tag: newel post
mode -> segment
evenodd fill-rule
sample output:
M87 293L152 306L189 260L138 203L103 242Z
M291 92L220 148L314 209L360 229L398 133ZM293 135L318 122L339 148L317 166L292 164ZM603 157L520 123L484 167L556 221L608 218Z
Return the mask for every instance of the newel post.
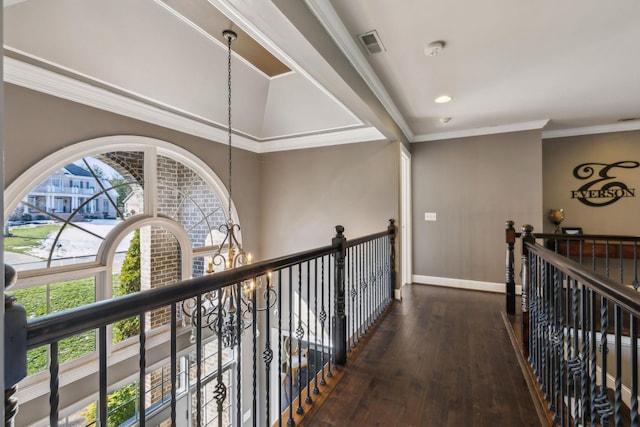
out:
M396 282L396 264L395 241L397 228L395 225L395 219L389 219L388 231L389 235L390 249L390 299L391 301L394 297Z
M522 268L522 294L521 298L522 318L522 328L523 354L527 359L529 355L529 332L530 328L529 321L529 294L531 285L530 280L531 275L530 275L529 250L526 243L535 244L535 238L533 234L533 226L529 225L522 225L522 240L521 244L522 248L521 262Z
M5 427L14 427L14 418L18 411L18 402L15 396L18 382L27 376L27 330L26 332L27 321L26 310L20 305L16 303L16 299L12 295L4 293L4 300L5 307L4 322L4 369L5 401L4 400ZM5 265L5 289L9 288L15 283L17 276L16 271L9 265Z
M332 240L333 247L338 249L335 258L335 278L334 282L335 286L335 314L333 320L333 342L335 354L335 362L339 365L345 365L347 357L347 322L345 310L345 268L346 246L346 239L344 236L344 227L340 225L335 226L336 235Z
M514 254L515 236L514 221L507 221L506 226L506 310L507 314L515 314L516 297L515 292L514 269Z

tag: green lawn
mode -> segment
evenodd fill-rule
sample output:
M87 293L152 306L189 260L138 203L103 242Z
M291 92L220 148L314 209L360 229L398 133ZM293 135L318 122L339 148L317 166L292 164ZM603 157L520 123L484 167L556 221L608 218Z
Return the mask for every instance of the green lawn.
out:
M28 318L35 318L50 313L63 311L91 303L95 301L95 287L93 277L54 284L15 290L10 292L17 298L17 302L25 308ZM84 334L68 338L59 343L59 359L60 363L78 358L95 350L95 332L91 331ZM45 346L28 351L28 375L47 369L47 347ZM49 294L49 301L47 304L47 294Z
M42 241L52 232L59 230L61 226L60 224L45 224L47 225L24 226L9 227L10 236L4 236L4 247L5 251L17 253L27 253L31 248L40 246Z

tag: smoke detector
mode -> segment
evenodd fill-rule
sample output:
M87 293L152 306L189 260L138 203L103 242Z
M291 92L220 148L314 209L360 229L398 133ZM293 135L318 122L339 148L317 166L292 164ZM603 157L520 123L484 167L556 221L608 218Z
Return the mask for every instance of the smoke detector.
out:
M424 52L426 56L430 56L431 57L436 56L443 50L445 46L445 42L443 41L434 41L429 44L424 48Z

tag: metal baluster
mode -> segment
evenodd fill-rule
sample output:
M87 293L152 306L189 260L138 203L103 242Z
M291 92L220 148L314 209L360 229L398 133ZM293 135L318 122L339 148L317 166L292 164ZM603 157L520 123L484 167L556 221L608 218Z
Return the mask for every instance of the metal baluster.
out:
M372 327L377 317L377 311L378 307L377 303L378 285L378 280L376 258L377 252L376 244L376 240L370 242L371 254L370 253L371 265L371 281L372 285L371 302L371 306L370 327Z
M298 323L295 331L295 335L298 342L298 365L297 373L298 395L298 406L296 410L296 414L303 414L304 410L301 404L302 400L302 339L304 336L304 329L302 325L302 264L298 264Z
M621 425L622 419L622 331L623 317L622 308L616 304L614 308L615 336L615 379L614 402L614 415L615 425L617 426Z
M363 245L359 243L358 248L358 262L359 272L358 276L359 296L359 300L358 309L359 313L358 322L358 342L362 335L362 328L364 321L364 298L366 287L363 277L363 271L364 265Z
M170 335L170 349L171 353L170 357L171 367L171 417L172 425L176 425L176 409L177 379L177 325L176 321L177 317L177 304L171 304L171 317L170 326L171 330Z
M293 283L292 268L289 268L288 280L289 288L289 301L288 314L289 320L288 331L289 331L287 343L288 383L289 391L288 396L289 416L287 421L287 425L291 426L295 424L293 417L293 388L292 356L293 323L294 308L293 303Z
M379 238L375 240L376 254L376 270L377 278L376 285L377 283L376 294L376 320L380 316L381 312L381 296L380 292L382 288L382 277L380 269L381 264L380 263L380 240Z
M358 315L359 306L358 302L359 292L358 269L358 247L357 245L350 248L349 265L350 263L350 283L351 309L351 314L352 332L351 341L352 347L356 347L359 340L358 331L359 322Z
M552 328L553 314L551 310L552 309L553 293L553 281L550 276L545 279L547 280L545 292L545 306L544 313L545 317L544 344L544 352L545 354L543 362L544 369L544 384L543 391L545 394L545 399L552 401L552 363ZM547 266L549 275L553 274L551 266L543 260Z
M371 253L370 242L365 242L365 254L366 252L365 262L366 268L365 266L366 275L365 279L367 282L367 292L366 305L365 328L365 335L368 331L370 326L371 310L371 299L373 291L373 284L371 280L372 277L371 272Z
M226 393L227 391L226 386L223 381L222 371L223 362L222 358L223 352L223 348L222 335L224 323L222 310L223 310L222 302L224 289L219 289L217 292L217 299L218 301L216 327L218 348L217 349L217 382L214 395L217 405L217 411L218 427L223 427L223 404L226 397Z
M202 327L201 329L202 321L202 295L198 294L196 297L196 311L194 320L196 324L195 326L196 364L196 417L197 425L202 425ZM143 319L141 315L141 326ZM140 330L143 330L142 325Z
M577 422L579 415L578 401L580 368L581 364L579 350L579 308L578 283L576 279L568 279L568 285L571 289L571 310L567 318L567 326L569 326L569 321L572 320L572 326L567 330L572 331L572 335L569 333L567 337L567 362L568 370L566 380L568 407L568 415L571 415L571 409L573 409L573 416L574 422ZM572 387L574 392L570 393Z
M580 399L580 410L579 420L582 424L586 424L588 395L589 365L589 348L588 344L590 337L590 318L588 304L590 292L586 286L582 284L581 287L581 326L582 336L581 355L582 353L580 366L581 372L581 381L580 386L581 390Z
M543 279L542 312L541 310L541 345L542 357L541 372L539 381L542 385L541 389L544 394L545 399L550 400L548 395L549 389L548 371L549 363L549 316L549 297L550 275L551 273L549 265L545 261L541 261L545 268L545 274L542 279Z
M283 347L282 330L282 270L278 270L278 307L277 311L278 321L278 368L279 376L283 375L282 374L282 366L283 362L282 357L282 347ZM285 387L284 381L278 380L278 387L279 391L278 396L278 426L282 427L282 394ZM285 382L286 380L286 371L285 373Z
M590 369L589 373L590 381L590 415L591 425L595 425L597 412L595 406L595 401L597 397L597 362L596 319L596 295L594 291L590 291L589 307L590 327L590 346L589 363Z
M367 331L371 328L375 314L375 301L376 283L375 278L374 255L374 246L372 241L367 241L368 251L368 259L369 267L368 271L370 294L369 292L368 310L368 314Z
M257 314L257 295L256 290L258 282L254 276L253 281L253 285L251 288L251 295L252 335L252 409L252 413L253 427L257 426L257 370L257 321L258 323ZM268 307L268 300L265 305ZM267 328L267 336L269 332ZM268 315L268 309L267 311L267 317Z
M638 411L638 395L640 391L638 387L638 320L636 316L631 315L630 322L630 339L631 355L630 359L631 369L631 405L630 409L631 419L631 425L636 426L640 425L640 417Z
M313 394L319 394L318 381L318 339L319 341L318 332L318 322L319 318L318 307L318 277L319 279L318 270L318 258L314 258L314 274L315 278L314 283L314 311L315 315L314 326L314 333L315 337L314 342L314 385Z
M357 338L356 327L357 322L356 315L356 311L357 309L355 301L357 296L357 288L354 282L354 268L355 262L354 255L356 248L352 247L348 249L348 266L349 273L348 277L350 302L349 306L350 310L349 311L351 330L349 337L350 344L347 349L349 351L355 347Z
M145 314L141 313L139 317L140 332L139 333L139 378L139 398L138 402L139 406L139 427L145 427L146 421L146 405L145 401L146 389L145 381L146 363L146 337Z
M263 353L263 359L265 363L265 375L266 397L266 403L265 407L266 411L266 415L265 422L269 425L271 425L270 411L271 397L270 391L271 385L270 376L271 378L271 365L273 358L273 351L271 345L271 334L270 321L271 316L269 300L270 297L268 293L272 286L271 279L271 273L267 273L266 278L267 300L266 304L265 325L266 334L265 341L265 349Z
M332 293L332 289L335 285L335 283L332 283L332 277L334 277L330 268L336 263L332 262L328 262L327 270L328 270L327 280L328 284L328 299L329 313L336 314L335 307L333 303ZM333 375L332 370L332 365L335 365L335 348L331 348L330 344L331 342L331 338L329 338L330 355L329 360L327 372L327 377L332 379ZM328 336L332 338L332 322L328 322ZM338 256L335 253L334 256Z
M308 404L312 404L311 394L310 396L311 388L311 381L310 377L311 367L310 361L308 359L308 351L311 343L310 338L311 325L310 320L310 290L311 272L311 268L310 261L307 261L306 265L307 267L307 286L306 293L307 297L306 301L307 313L307 328L308 332L307 347L307 356L306 383L307 395L304 401Z
M320 384L324 386L326 383L324 366L325 362L325 339L324 341L325 333L325 322L327 318L327 314L325 308L325 258L323 255L321 258L321 311L320 315L321 327L322 352L321 371L322 371Z
M108 406L107 383L107 341L106 326L98 327L99 355L99 422L101 426L106 427L108 424ZM57 412L55 422L52 426L58 426L57 417Z
M236 329L237 351L237 360L238 360L236 372L236 421L238 426L242 426L242 389L241 385L242 377L242 349L241 345L242 341L242 334L243 330L241 309L242 307L242 294L243 290L241 281L235 284L236 288Z
M539 345L538 341L539 337L539 325L540 327L538 312L540 289L540 278L537 273L539 264L536 263L535 273L532 276L532 280L530 280L529 293L529 307L530 333L529 342L530 348L528 360L531 366L533 374L538 376L539 366Z
M390 266L390 238L388 235L385 237L384 248L384 265L385 271L386 295L387 296L386 303L386 307L390 304L394 296L393 293L396 284L391 283Z
M556 267L554 270L554 300L552 337L553 341L553 408L556 415L554 418L556 422L560 422L560 420L564 420L564 406L562 400L563 368L562 364L563 328L563 317L562 313L563 303L563 274L559 272Z
M49 348L50 354L50 364L49 368L50 374L50 396L49 400L50 408L50 425L53 427L58 427L59 385L59 368L58 345L58 341L51 343ZM104 382L106 387L106 366L105 367L105 371L100 370L100 384L101 388L100 395L102 398L102 388L103 376L105 376ZM103 357L101 352L100 363L100 367L102 368ZM100 411L99 412L102 416L102 408L99 407ZM103 344L99 333L100 344ZM102 405L103 401L101 397L100 402ZM106 364L106 353L104 360Z
M600 345L601 357L601 387L600 392L595 401L595 406L600 416L601 423L605 426L608 425L608 419L612 411L611 411L607 393L607 359L608 349L607 332L609 324L609 318L608 301L604 296L601 300L601 341Z
M640 283L638 279L638 250L637 252L638 246L638 242L634 241L633 247L634 259L634 278L632 282L633 287L637 290L640 285Z
M623 272L623 243L621 240L619 243L619 265L620 283L624 285Z

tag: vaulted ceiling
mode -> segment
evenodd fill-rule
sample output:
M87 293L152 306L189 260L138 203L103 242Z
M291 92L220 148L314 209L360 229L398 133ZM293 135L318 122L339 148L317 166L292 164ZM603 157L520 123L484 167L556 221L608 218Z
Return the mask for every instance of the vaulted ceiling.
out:
M546 137L640 129L640 1L568 0L561 2L490 0L484 2L408 0L114 0L4 0L5 81L214 140L224 142L227 108L227 47L221 31L232 28L240 37L233 43L232 80L233 101L232 122L238 146L259 152L382 139L398 139L410 142L540 128ZM376 31L379 53L370 54L358 36ZM444 47L435 57L424 53L429 43L440 41ZM453 98L443 105L433 101L442 94Z

